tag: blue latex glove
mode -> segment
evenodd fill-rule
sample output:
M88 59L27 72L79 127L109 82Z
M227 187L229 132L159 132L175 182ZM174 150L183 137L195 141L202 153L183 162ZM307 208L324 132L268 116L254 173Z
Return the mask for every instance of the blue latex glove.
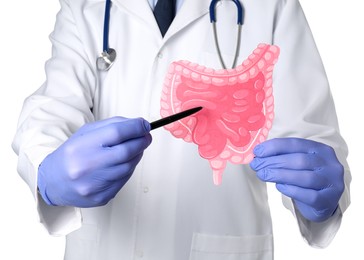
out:
M114 117L108 119L84 125L62 145L52 153L45 158L39 167L38 172L38 189L46 203L50 205L84 207L93 207L107 204L118 192L128 180L132 174L136 166L142 157L144 151L152 141L150 133L150 124L142 118L132 119L128 119L120 117Z
M250 164L251 168L257 172L257 176L263 181L276 183L276 188L285 195L292 198L299 212L307 219L311 221L318 222L327 220L335 211L338 206L338 202L344 190L343 167L339 162L334 151L331 147L324 144L304 139L294 138L282 138L278 139L273 139L256 146L254 150L256 157Z

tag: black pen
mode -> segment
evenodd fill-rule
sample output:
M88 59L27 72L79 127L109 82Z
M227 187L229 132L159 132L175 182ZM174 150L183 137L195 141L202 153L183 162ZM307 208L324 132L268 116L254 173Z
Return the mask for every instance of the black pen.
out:
M172 116L169 116L165 117L150 123L151 127L151 130L153 130L160 127L171 123L184 118L193 114L201 110L204 107L195 107L190 109L171 115Z

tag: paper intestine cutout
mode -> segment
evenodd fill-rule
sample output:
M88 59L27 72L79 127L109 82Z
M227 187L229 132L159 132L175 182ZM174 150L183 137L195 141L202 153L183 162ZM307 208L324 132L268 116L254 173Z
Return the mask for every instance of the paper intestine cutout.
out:
M172 135L187 142L192 142L198 145L199 155L208 160L213 172L213 180L216 185L222 184L222 175L228 161L235 164L247 164L253 159L253 148L258 144L266 140L274 117L274 104L272 84L272 77L274 65L277 61L279 54L279 47L272 45L260 44L242 64L233 69L221 70L216 70L187 61L173 62L170 66L164 82L161 98L161 116L164 117L193 107L202 106L202 110L191 116L164 126Z

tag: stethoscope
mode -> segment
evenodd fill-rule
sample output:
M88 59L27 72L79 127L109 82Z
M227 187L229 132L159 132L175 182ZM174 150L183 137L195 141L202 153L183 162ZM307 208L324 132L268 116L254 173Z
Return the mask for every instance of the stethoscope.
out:
M111 0L106 0L105 9L103 35L103 50L99 57L98 57L96 61L97 69L101 71L105 71L109 70L114 63L116 59L117 55L115 49L109 47L109 24L110 20ZM210 16L210 21L213 27L213 32L216 49L218 53L219 59L222 67L226 70L226 66L222 56L218 40L216 25L216 14L215 9L217 2L222 0L212 0L210 4L209 10ZM234 2L237 8L237 19L238 31L236 48L232 68L235 68L239 53L239 48L241 40L241 28L243 24L243 8L239 0L230 0Z

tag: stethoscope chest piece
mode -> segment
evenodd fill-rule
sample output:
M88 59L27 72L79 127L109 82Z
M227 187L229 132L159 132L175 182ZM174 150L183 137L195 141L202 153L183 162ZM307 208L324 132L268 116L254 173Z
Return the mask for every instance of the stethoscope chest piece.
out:
M97 59L96 64L98 69L102 71L106 71L109 70L114 63L116 59L116 52L114 49L110 48L106 51L103 51Z

